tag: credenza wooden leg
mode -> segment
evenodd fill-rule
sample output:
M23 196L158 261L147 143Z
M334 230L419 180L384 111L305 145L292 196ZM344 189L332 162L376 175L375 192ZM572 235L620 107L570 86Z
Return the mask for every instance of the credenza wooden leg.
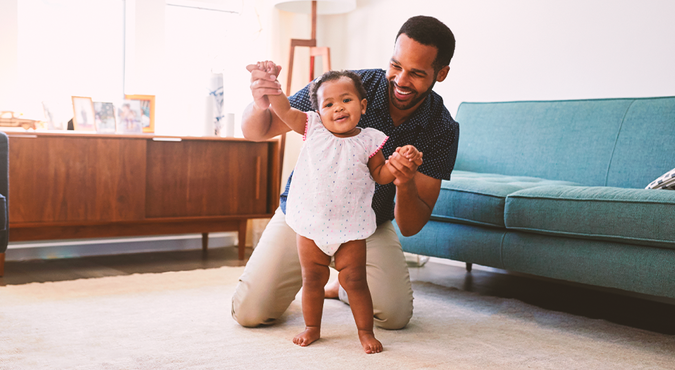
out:
M4 276L4 271L5 257L5 253L0 253L0 277Z
M202 233L202 248L203 252L207 252L208 248L208 237L209 233Z
M241 221L240 222L239 226L238 239L238 256L239 260L244 260L245 256L246 237L247 231L247 220L245 219Z

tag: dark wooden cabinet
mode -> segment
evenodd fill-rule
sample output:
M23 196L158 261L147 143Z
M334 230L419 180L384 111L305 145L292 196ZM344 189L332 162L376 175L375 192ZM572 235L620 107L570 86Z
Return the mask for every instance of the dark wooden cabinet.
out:
M247 219L271 217L278 204L280 172L279 140L256 142L231 138L137 136L50 132L46 133L10 133L10 180L9 203L10 241L40 240L190 233L201 233L206 239L209 232L239 231L240 258L243 258Z

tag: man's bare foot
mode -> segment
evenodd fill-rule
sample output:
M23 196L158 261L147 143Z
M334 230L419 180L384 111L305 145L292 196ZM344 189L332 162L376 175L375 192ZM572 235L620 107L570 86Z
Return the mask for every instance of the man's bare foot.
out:
M324 289L325 291L325 298L328 299L339 299L339 281L340 280L336 279L334 281L327 283Z
M380 341L375 338L372 331L359 330L358 333L360 341L366 353L369 354L378 353L383 351L383 347Z
M320 338L320 327L306 327L305 331L304 331L293 338L293 343L300 346L307 346Z

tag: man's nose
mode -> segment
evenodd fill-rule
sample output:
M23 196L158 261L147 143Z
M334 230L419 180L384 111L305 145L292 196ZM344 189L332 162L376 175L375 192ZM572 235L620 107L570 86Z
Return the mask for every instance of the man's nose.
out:
M409 74L405 71L401 71L396 77L395 79L395 83L400 86L406 86L410 83L410 78Z

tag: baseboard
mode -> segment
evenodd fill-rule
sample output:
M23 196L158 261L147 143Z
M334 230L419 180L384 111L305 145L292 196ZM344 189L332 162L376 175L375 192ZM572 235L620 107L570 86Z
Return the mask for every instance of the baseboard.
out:
M189 250L202 248L202 234L185 234L183 235L172 235L141 237L68 240L58 240L34 242L10 242L5 256L7 261L12 261L40 259L71 258L93 256L148 252ZM209 233L209 248L214 248L228 246L234 246L238 244L238 237L236 232Z

